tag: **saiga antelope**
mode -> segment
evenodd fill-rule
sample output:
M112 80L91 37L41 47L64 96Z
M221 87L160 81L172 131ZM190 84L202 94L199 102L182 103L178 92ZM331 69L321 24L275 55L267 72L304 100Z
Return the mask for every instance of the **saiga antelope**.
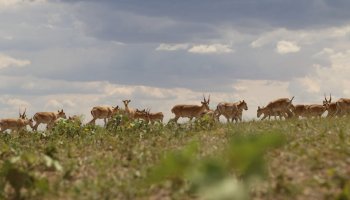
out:
M330 97L328 101L325 94L325 101L324 99L323 104L324 106L328 105L328 109L327 110L328 112L327 117L330 118L328 117L333 117L337 116L337 104L336 102L332 102L332 98L330 93Z
M135 111L134 109L130 108L128 107L130 106L128 106L131 101L132 100L123 100L124 105L125 107L125 111L128 116L130 119L134 119Z
M164 114L162 112L152 113L151 114L150 109L149 109L145 112L147 112L147 116L149 120L152 124L157 121L161 123L163 122Z
M114 107L104 106L96 106L92 108L91 113L91 114L93 118L89 123L90 124L95 124L95 121L98 119L103 119L104 121L104 126L106 126L107 122L108 118L109 119L118 112L119 108L119 106Z
M19 113L19 118L15 119L16 118L1 119L0 122L0 126L1 130L0 131L1 133L8 129L9 129L12 131L16 130L17 132L22 129L28 125L32 128L33 128L33 119L27 119L26 116L26 109L23 114Z
M147 123L149 123L149 117L147 112L144 108L143 110L136 109L134 113L133 114L133 119L141 119L145 121Z
M62 108L62 110L58 110L57 113L53 112L38 112L33 116L33 120L37 123L33 126L33 130L36 131L38 126L42 123L45 124L47 124L47 129L51 128L54 124L57 119L62 118L66 119L66 116L63 110Z
M282 98L275 100L271 102L262 110L261 109L263 109L259 107L258 110L264 111L265 113L269 113L269 116L275 116L279 115L279 117L281 120L283 115L285 118L289 118L293 116L292 112L289 110L293 110L294 108L292 102L294 98L294 95L291 99L287 98ZM265 117L264 115L263 119L264 119L268 116Z
M175 114L175 118L173 119L177 124L178 119L181 117L187 117L191 120L190 121L194 118L195 118L199 117L202 112L206 110L209 110L210 96L210 94L208 100L204 97L204 101L201 101L202 106L194 105L184 105L186 104L175 105L171 110L171 112Z
M216 116L218 121L219 119L219 118L222 114L227 120L227 122L229 122L231 118L233 123L233 120L237 120L235 121L241 120L243 110L248 110L248 108L246 103L243 99L243 101L241 101L233 103L222 102L217 105L217 110L216 108L218 115Z
M307 107L310 105L306 105L300 104L299 105L295 105L293 111L294 115L296 118L303 117L307 117Z
M350 99L348 98L341 98L336 102L337 112L336 110L336 115L337 115L341 116L346 115L350 113Z
M267 116L270 121L271 116L274 116L276 120L276 118L278 115L281 119L281 112L279 111L275 111L277 112L272 113L271 109L267 107L262 107L258 106L257 113L257 118L261 118L259 117L263 114L264 115L261 120L263 120L267 118Z

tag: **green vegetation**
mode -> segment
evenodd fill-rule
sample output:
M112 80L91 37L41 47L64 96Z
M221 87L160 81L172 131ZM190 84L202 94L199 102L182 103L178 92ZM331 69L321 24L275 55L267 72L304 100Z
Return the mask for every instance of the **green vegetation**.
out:
M120 116L115 116L105 128L89 125L84 126L66 121L59 122L51 132L23 132L19 134L4 134L0 136L0 199L350 199L350 123L348 118L250 122L235 124L217 124L206 118L190 123L178 125L172 123L165 125L157 123L152 125L138 121L132 122Z

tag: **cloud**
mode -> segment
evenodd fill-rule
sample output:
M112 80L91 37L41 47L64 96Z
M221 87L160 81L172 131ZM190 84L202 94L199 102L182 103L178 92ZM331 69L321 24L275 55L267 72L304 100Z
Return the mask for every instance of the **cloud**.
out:
M18 4L22 2L21 0L0 0L0 8L3 7L12 6Z
M327 94L331 93L336 98L344 97L348 98L350 95L350 82L348 79L348 74L350 74L350 50L339 51L332 49L324 49L316 55L322 55L324 58L329 60L329 65L324 66L317 64L313 65L313 70L304 76L303 77L294 79L291 84L290 87L291 92L298 94L306 101L312 102L316 99L321 99L325 93Z
M276 46L276 50L279 54L283 54L294 53L299 52L301 48L296 44L294 42L288 41L279 41Z
M15 58L2 54L0 54L0 69L3 69L9 67L23 67L28 65L32 63L28 60L15 59Z
M181 50L185 50L189 48L189 44L165 44L163 43L159 45L156 49L158 51L172 51Z
M0 9L5 8L13 7L16 6L27 3L43 3L47 1L48 0L0 0Z
M234 52L234 51L230 46L221 44L215 44L207 45L201 44L199 45L195 45L191 47L188 51L188 52L198 54L225 54Z

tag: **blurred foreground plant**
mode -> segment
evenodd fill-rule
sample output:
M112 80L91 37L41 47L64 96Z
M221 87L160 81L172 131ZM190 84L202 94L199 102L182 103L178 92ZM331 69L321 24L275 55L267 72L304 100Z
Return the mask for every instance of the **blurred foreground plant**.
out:
M196 143L192 143L180 151L171 152L166 154L159 164L151 168L146 179L143 183L149 186L158 184L170 181L172 193L184 191L191 195L198 196L202 199L249 199L249 191L248 189L255 180L264 178L266 174L266 164L264 159L264 155L267 150L281 146L284 142L284 138L282 134L274 133L268 133L263 135L244 136L240 135L234 136L229 142L227 146L210 155L201 158L197 157L200 152L200 146Z

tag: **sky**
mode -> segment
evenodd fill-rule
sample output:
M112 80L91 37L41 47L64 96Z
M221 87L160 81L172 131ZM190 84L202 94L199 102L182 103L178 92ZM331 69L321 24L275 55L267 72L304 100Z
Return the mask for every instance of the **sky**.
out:
M214 109L219 102L234 102L245 99L248 104L248 111L243 114L245 119L255 118L257 108L276 98L295 96L294 104L307 103L321 103L325 95L332 93L333 99L350 96L350 1L344 0L182 0L174 1L154 0L0 0L0 118L17 117L19 109L27 108L28 116L40 111L55 111L63 108L67 115L84 114L86 122L91 119L90 111L93 106L106 105L123 107L122 99L131 99L130 108L150 108L153 112L163 111L167 120L172 117L171 108L177 104L199 104L204 95L211 95L210 107Z

